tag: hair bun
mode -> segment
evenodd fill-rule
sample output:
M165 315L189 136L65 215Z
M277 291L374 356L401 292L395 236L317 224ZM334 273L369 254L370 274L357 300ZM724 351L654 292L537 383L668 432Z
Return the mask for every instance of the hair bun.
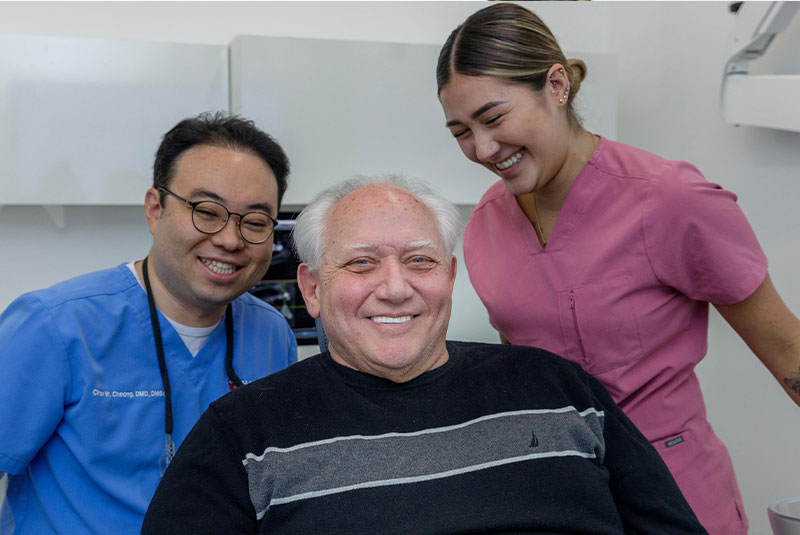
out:
M567 60L568 69L567 69L571 87L571 94L572 96L576 95L580 88L582 82L585 78L587 74L587 68L585 63L579 59L571 58Z

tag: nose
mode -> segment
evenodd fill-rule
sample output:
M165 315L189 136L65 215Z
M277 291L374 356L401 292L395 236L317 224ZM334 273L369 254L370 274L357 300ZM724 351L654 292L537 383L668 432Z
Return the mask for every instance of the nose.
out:
M494 157L497 155L500 145L489 136L484 135L482 136L476 135L475 140L475 146L476 156L479 161L483 163L492 162Z
M245 246L245 242L240 232L238 216L231 216L224 227L216 233L211 235L211 240L213 244L229 251L234 251L242 248Z
M395 303L400 303L410 298L413 294L414 290L409 280L407 271L398 260L393 259L383 261L379 271L380 280L375 291L375 296L380 299Z

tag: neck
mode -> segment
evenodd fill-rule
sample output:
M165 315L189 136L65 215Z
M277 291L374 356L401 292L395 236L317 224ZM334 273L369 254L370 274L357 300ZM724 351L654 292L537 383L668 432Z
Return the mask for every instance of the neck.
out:
M179 299L163 284L152 258L148 258L148 272L150 284L156 306L160 312L173 321L189 327L209 327L218 323L225 313L225 308L217 310L205 310L199 307L188 305ZM135 266L137 275L144 286L143 260L135 261Z
M597 137L581 127L570 133L568 142L570 148L563 164L555 176L543 187L535 192L537 207L540 212L558 213L562 206L573 184L593 154L597 144Z

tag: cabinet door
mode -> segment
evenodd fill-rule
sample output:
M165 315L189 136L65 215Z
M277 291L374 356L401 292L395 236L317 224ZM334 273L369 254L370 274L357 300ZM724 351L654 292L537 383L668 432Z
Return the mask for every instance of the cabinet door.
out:
M206 111L228 109L227 47L221 46L52 37L0 36L0 204L142 204L146 189L152 183L152 167L154 155L163 134L182 118Z
M307 204L322 188L355 174L379 174L397 172L428 181L455 203L475 204L483 193L497 178L491 172L467 160L446 128L444 115L437 97L435 71L440 45L412 44L254 36L239 36L231 43L231 110L254 120L280 142L291 160L292 174L284 202L289 205ZM586 84L581 93L597 110L585 126L613 138L615 131L615 94L613 90L613 58L593 53L587 62L603 61L603 66L591 72L603 73L603 78Z
M313 39L244 36L236 38L231 45L231 109L254 120L279 140L291 160L292 173L285 200L286 204L306 204L324 187L355 174L379 174L395 172L426 180L458 202L475 201L492 181L485 171L466 160L444 125L445 120L437 98L435 69L439 46L434 45L402 44Z

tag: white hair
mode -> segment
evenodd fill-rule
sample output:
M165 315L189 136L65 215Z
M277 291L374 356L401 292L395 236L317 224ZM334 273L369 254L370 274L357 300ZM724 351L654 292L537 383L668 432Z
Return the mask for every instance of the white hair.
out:
M407 192L424 204L431 212L437 223L447 257L451 257L463 227L462 220L455 205L422 181L407 178L400 175L391 174L383 176L356 176L330 187L319 194L305 207L297 218L292 234L295 250L300 260L309 265L312 270L316 270L320 267L323 251L322 235L325 228L327 214L339 201L350 193L364 186L382 184L390 185Z

